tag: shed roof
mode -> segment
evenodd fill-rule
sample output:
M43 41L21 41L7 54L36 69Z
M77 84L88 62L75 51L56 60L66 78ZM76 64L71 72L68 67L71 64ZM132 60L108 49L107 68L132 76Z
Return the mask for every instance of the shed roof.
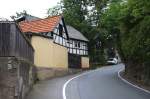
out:
M83 34L71 26L67 25L67 27L69 38L80 40L85 41L89 41Z
M21 21L19 24L20 27L23 32L27 32L38 33L50 32L53 31L53 30L59 22L62 17L60 16L52 16L54 17L49 17L44 19L40 19L31 21Z

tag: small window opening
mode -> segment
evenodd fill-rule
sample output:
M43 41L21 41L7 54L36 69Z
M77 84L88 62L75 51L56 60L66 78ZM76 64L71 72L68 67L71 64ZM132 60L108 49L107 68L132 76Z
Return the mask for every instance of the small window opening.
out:
M63 27L60 23L59 26L59 36L63 36Z

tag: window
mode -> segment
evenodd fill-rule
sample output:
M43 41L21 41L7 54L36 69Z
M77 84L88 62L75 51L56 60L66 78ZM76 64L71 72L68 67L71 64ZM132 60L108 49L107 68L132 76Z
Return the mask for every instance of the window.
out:
M60 23L59 26L59 36L63 36L63 27Z
M80 49L80 42L78 42L78 46Z
M75 46L76 48L80 48L80 42L75 41Z
M78 45L76 41L75 43L75 47L78 47Z
M87 45L86 42L83 46L83 49L87 49Z

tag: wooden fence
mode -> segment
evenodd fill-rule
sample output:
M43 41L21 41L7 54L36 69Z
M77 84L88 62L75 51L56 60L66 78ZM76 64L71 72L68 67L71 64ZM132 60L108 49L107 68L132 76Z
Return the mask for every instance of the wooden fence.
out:
M28 40L25 36L25 35L21 33L20 29L18 27L15 23L16 22L5 21L4 22L0 22L0 57L7 57L12 56L21 58L31 61L29 62L33 62L34 54L34 50L32 46Z

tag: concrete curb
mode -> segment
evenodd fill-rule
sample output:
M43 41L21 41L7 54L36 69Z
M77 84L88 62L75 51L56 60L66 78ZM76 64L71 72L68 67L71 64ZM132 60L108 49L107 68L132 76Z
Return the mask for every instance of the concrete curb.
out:
M127 84L132 86L133 87L145 92L149 94L150 94L150 91L142 88L137 85L131 83L125 79L120 75L120 71L121 72L125 69L122 69L118 71L118 76L121 80Z

